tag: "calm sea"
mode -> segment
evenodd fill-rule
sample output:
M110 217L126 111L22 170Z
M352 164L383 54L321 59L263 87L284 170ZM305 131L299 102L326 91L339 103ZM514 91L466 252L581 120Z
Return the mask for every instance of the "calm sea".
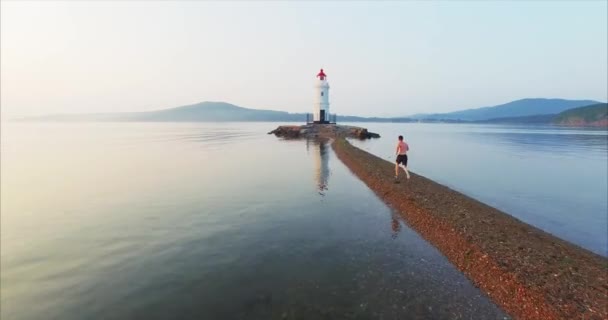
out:
M329 147L310 141L283 141L265 134L278 124L155 124L151 123L49 124L2 124L1 148L0 319L156 319L177 318L202 319L331 319L335 318L434 319L503 319L505 315L432 247L409 228L339 162ZM453 187L549 231L605 255L607 159L606 132L524 127L366 124L371 130L384 134L381 139L359 145L392 161L394 135L403 133L411 146L410 163L412 170Z

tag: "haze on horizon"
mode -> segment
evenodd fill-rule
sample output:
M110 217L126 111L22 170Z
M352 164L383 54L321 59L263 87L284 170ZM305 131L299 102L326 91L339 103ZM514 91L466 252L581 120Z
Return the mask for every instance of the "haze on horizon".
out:
M331 87L330 98L332 113L367 116L401 116L419 113L442 112L499 104L523 98L551 98L608 100L608 5L606 1L472 2L224 2L193 1L175 2L113 2L107 1L23 2L1 1L0 94L2 116L24 116L61 113L121 112L156 110L204 101L223 101L250 108L280 110L292 112L309 112L312 106L314 77L321 66L326 70Z

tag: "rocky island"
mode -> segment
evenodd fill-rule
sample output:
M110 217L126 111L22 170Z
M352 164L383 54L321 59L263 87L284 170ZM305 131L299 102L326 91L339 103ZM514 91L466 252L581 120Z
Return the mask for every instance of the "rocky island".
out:
M271 131L267 134L273 134L276 136L291 139L296 139L301 138L308 139L312 138L321 139L348 138L365 139L378 138L381 136L376 133L370 132L365 128L354 126L350 126L331 124L309 124L305 125L282 125Z

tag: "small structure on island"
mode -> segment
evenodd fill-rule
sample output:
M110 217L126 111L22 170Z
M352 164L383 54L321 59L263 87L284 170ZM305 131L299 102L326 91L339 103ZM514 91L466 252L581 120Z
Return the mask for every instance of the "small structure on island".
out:
M327 76L322 68L316 77L317 79L314 87L315 97L313 107L312 120L309 115L306 123L319 124L335 124L336 120L335 115L332 117L329 112L329 85L327 80Z

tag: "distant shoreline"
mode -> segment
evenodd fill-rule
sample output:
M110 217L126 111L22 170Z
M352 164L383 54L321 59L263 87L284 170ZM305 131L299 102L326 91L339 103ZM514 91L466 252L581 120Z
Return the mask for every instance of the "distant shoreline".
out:
M395 184L392 180L394 164L355 147L342 138L331 144L339 159L372 190L389 205L403 216L406 221L428 241L436 247L456 266L506 311L517 318L528 319L608 319L606 302L608 298L608 278L606 273L608 259L556 237L521 221L503 212L421 176L413 174L410 180L402 180L400 184Z
M537 99L524 99L497 106L465 110L451 113L387 117L371 117L329 114L339 123L446 123L491 124L557 124L581 126L591 126L608 127L608 104L588 100ZM72 122L77 121L108 122L298 122L305 123L309 117L310 113L291 113L283 111L244 108L225 102L211 102L207 101L191 105L153 111L82 114L55 114L32 117L24 117L13 120L20 121L55 121Z
M226 123L282 123L303 124L303 121L259 120L237 120L215 121L194 121L190 120L170 121L145 121L123 120L54 120L27 118L28 119L18 118L14 119L3 120L2 123L63 123L67 124L80 123L215 123L219 124ZM608 130L608 126L600 125L588 125L540 123L499 123L475 121L476 122L454 121L447 122L439 121L354 121L343 121L339 123L352 123L383 124L440 124L475 125L515 126L532 127L549 127L560 128Z

